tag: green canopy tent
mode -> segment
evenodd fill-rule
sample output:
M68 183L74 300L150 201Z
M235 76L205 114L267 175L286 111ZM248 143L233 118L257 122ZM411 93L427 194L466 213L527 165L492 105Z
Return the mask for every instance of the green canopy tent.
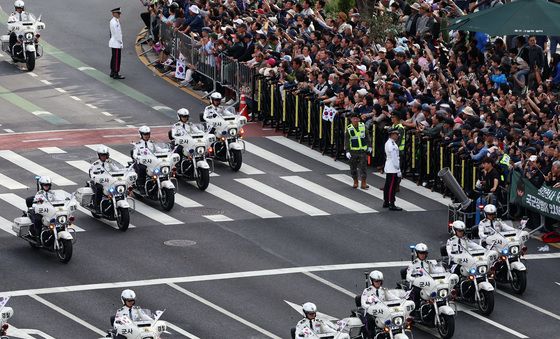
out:
M517 0L503 5L500 5L451 20L447 28L449 30L460 30L486 33L492 36L507 35L545 35L560 36L560 4L555 3L544 0Z

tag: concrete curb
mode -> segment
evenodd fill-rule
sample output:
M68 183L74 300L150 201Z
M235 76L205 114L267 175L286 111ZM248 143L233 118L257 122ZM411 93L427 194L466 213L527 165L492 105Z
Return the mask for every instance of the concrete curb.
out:
M147 29L142 29L138 34L135 41L135 49L137 56L141 62L157 76L182 91L190 95L205 104L209 104L208 100L203 98L203 96L195 91L185 87L179 87L178 83L172 79L160 73L154 66L150 65L150 61L146 54L142 55L141 54L147 51L144 50L143 44L138 44L139 41L144 38L147 33Z

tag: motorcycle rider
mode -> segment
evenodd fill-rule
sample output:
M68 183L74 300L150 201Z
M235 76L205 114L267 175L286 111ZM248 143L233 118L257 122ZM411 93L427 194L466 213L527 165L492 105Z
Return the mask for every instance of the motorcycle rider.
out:
M452 223L452 227L454 235L449 239L446 244L446 248L449 258L449 262L453 264L450 270L453 273L460 274L460 264L456 260L457 256L465 252L469 253L468 252L472 250L483 250L483 247L468 239L464 237L466 227L464 222L460 220L457 220Z
M25 3L21 0L16 0L14 3L15 10L10 15L8 19L8 23L12 23L31 20L31 15L25 11ZM16 32L12 31L9 38L9 46L11 52L13 47L18 41L17 34Z
M114 326L115 321L126 316L130 318L133 322L142 321L153 321L150 317L142 312L142 310L139 306L135 306L136 295L134 291L129 289L124 289L121 294L121 300L124 306L117 310L116 315L111 318L111 324ZM116 338L121 339L126 339L126 337L119 334L117 334Z
M436 260L427 260L428 254L428 246L423 243L419 243L415 246L414 251L416 258L408 267L406 273L406 280L410 283L412 287L412 291L411 296L416 305L415 309L419 310L420 299L420 295L421 289L413 284L415 279L425 274L432 274L434 271L433 267L436 265Z
M103 185L97 182L96 181L98 175L102 174L107 171L109 172L118 170L119 168L115 161L109 158L109 149L105 146L100 146L97 150L98 159L92 164L89 170L89 176L92 183L91 187L95 194L94 199L94 207L97 212L101 211L100 210L100 205L103 195Z
M501 232L514 231L516 229L506 224L500 219L496 217L497 210L494 204L488 204L484 207L485 219L479 222L478 230L478 234L482 245L484 246L486 238L496 232Z
M309 335L313 333L318 335L323 334L330 334L337 335L337 330L334 325L327 321L323 321L322 319L317 319L316 316L317 308L315 304L310 302L305 302L302 306L305 317L297 323L296 328L296 337ZM341 333L338 338L344 339L349 338L348 335L345 336Z
M371 338L373 338L375 334L375 320L373 316L367 312L368 308L373 305L377 304L379 302L383 302L395 299L387 289L382 287L384 278L383 273L377 270L373 270L375 271L370 272L369 277L371 285L364 290L361 296L361 306L364 310L365 316L365 327Z
M151 129L147 126L142 126L138 129L141 139L134 144L134 148L131 155L134 161L134 168L138 176L136 185L139 190L143 195L145 193L145 189L146 175L147 168L144 164L140 164L138 158L139 153L145 151L156 152L156 146L154 142L150 140L151 134Z
M224 115L229 115L229 112L220 104L223 98L221 94L215 91L210 97L211 105L207 106L204 111L201 117L201 121L207 123L209 127L211 127L210 133L214 135L215 129L215 123L219 122Z
M41 176L38 181L39 183L40 189L33 198L32 207L29 214L30 219L33 223L30 228L30 235L37 238L40 234L43 226L42 219L42 214L35 214L35 207L41 206L44 201L52 201L54 198L54 194L51 192L52 182L51 178L47 176Z

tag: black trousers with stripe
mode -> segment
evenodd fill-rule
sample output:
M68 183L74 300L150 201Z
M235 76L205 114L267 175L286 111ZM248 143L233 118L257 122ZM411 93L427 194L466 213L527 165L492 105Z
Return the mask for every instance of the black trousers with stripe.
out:
M112 75L117 74L120 72L121 57L121 53L122 49L118 48L111 48L112 55L111 60L110 66L111 72Z
M398 179L397 173L385 173L386 175L386 179L384 187L384 203L387 204L394 204L395 202L395 197L397 188L399 181L399 177Z

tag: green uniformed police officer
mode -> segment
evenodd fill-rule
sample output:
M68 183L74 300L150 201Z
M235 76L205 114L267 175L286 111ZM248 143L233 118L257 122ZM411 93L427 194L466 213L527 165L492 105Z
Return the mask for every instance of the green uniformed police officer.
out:
M366 181L367 177L367 153L371 153L372 150L370 138L366 130L365 124L361 122L358 114L354 114L350 116L351 118L351 124L347 125L345 131L345 139L344 148L346 151L346 157L349 159L351 175L354 181L353 188L358 188L358 177L361 181L361 188L366 189L370 188Z

